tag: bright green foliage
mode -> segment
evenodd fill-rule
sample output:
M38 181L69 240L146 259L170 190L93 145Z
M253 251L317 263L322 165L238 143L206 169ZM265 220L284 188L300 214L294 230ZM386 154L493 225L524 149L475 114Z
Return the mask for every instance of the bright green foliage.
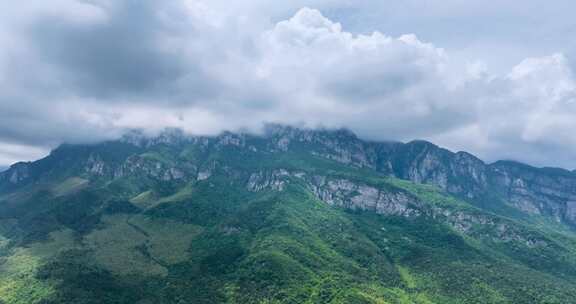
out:
M253 153L231 148L207 153L192 145L174 149L164 145L146 152L123 145L104 145L99 152L106 161L117 162L126 155L136 153L145 160L169 164L188 161L204 165L216 162L222 170L215 169L206 180L162 181L144 176L125 176L107 180L83 176L73 168L63 170L52 178L1 196L0 213L0 304L37 303L140 303L270 303L413 304L532 303L563 304L576 303L576 237L570 229L558 230L546 222L530 223L484 211L466 202L447 195L432 186L420 185L384 176L374 171L344 166L297 150L281 154ZM382 191L403 191L422 201L426 206L473 216L481 215L499 224L506 224L522 237L546 239L546 247L532 247L519 241L501 241L501 232L489 225L474 226L466 233L456 230L444 218L424 215L411 217L393 216L332 206L320 200L304 182L292 177L282 190L249 191L246 186L250 174L281 169L348 180L376 187Z

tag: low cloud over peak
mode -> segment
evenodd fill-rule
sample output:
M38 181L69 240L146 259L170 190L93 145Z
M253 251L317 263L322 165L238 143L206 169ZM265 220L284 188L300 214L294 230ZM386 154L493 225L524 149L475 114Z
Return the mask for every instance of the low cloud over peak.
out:
M312 1L272 8L262 1L247 1L245 6L235 8L220 1L179 0L175 1L88 1L60 0L49 5L40 0L34 0L25 8L12 8L0 14L0 40L4 46L0 51L0 165L35 157L61 142L87 142L117 137L126 130L134 128L153 130L174 127L196 134L214 134L224 130L258 130L267 122L312 126L347 127L363 138L379 140L407 140L422 138L453 149L470 151L488 160L504 158L525 161L538 165L574 167L576 140L571 131L576 129L576 82L568 55L556 53L521 60L505 73L491 71L484 62L471 58L463 59L460 49L441 48L412 34L391 35L374 29L353 32L345 26L351 22L337 1ZM359 4L356 14L367 14L366 8ZM328 16L314 6L333 12Z

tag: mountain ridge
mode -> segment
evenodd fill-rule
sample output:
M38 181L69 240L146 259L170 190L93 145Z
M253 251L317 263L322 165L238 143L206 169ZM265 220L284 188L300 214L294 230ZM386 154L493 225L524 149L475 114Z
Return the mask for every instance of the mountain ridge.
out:
M187 134L179 128L167 128L156 135L146 135L141 130L135 129L129 131L119 139L115 140L107 140L99 142L86 144L79 144L63 143L49 153L51 153L63 147L70 146L94 146L106 142L120 141L140 145L144 141L157 142L169 142L171 138L180 138L184 140L190 140L196 138L214 138L231 134L242 135L267 137L279 132L283 129L291 129L297 131L306 131L331 133L333 132L351 135L354 138L362 141L368 144L407 145L419 144L430 145L442 150L445 150L453 154L466 154L483 162L485 165L490 166L501 164L507 164L520 166L535 170L555 171L560 174L564 173L567 175L576 175L576 170L570 170L562 167L546 166L535 166L525 162L511 159L503 159L487 162L467 151L463 150L454 151L438 145L430 141L421 139L416 139L405 142L388 140L370 140L362 139L349 129L345 128L307 128L293 127L286 125L272 124L268 124L263 134L242 132L224 131L217 135L197 135ZM42 159L27 161L19 161L10 165L4 166L0 166L0 173L4 173L13 167L21 165L28 165Z
M427 142L383 143L363 141L348 130L305 130L277 125L263 135L227 133L212 137L189 136L172 129L154 138L132 133L122 139L97 144L60 146L43 160L17 164L0 176L0 304L110 303L319 303L406 304L521 303L566 304L576 299L576 237L572 217L572 176L505 162L486 164L467 152L454 153Z
M501 192L510 192L506 199L512 201L521 211L539 215L543 214L555 217L557 221L566 221L572 225L576 225L576 189L576 174L565 169L545 167L540 168L519 162L502 160L488 164L472 154L462 151L454 152L423 140L414 140L407 143L364 141L348 129L302 129L280 125L269 125L263 135L255 135L244 133L224 132L217 136L199 136L187 135L177 129L169 129L152 138L136 132L129 133L119 140L106 142L103 144L128 144L138 148L143 148L160 144L176 145L186 143L200 143L207 146L212 141L219 145L230 145L245 146L246 139L272 141L264 148L272 152L288 150L290 143L319 144L318 151L311 151L315 155L353 166L370 168L385 174L418 183L432 184L450 193L481 203L482 197L490 186ZM12 166L6 171L0 173L0 190L24 183L35 175L42 175L44 170L38 162L20 162ZM68 148L89 150L100 145L69 145L65 144L54 150L46 159L62 156L59 152ZM544 193L532 193L522 186L528 182L541 184ZM94 159L86 159L93 164L92 171L97 172L103 164ZM547 206L541 205L542 200L553 206L551 211ZM530 176L531 180L525 180L520 175Z

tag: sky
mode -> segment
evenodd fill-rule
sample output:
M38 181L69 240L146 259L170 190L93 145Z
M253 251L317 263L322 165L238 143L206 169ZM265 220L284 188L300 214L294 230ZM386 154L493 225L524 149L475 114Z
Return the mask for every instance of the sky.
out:
M0 6L0 168L15 162L38 159L61 143L88 143L117 138L127 130L137 128L153 134L167 127L176 127L196 135L213 135L225 130L245 130L257 132L268 122L310 127L348 128L364 139L406 141L424 139L456 151L468 151L489 162L501 159L517 160L540 166L576 167L576 39L575 2L566 0L465 0L305 0L282 1L246 0L229 1L219 0L29 0L17 2L4 1Z

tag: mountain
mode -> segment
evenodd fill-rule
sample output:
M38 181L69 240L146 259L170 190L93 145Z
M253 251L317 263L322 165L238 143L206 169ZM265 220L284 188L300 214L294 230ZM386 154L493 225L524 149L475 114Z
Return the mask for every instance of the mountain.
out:
M0 303L347 303L415 303L419 304L484 303L576 303L576 173L556 168L537 168L507 160L488 164L465 152L454 153L421 140L407 143L363 141L347 130L313 130L271 125L263 136L229 132L213 137L189 136L172 129L152 138L133 132L119 140L90 145L62 145L41 161L14 164L0 175Z

